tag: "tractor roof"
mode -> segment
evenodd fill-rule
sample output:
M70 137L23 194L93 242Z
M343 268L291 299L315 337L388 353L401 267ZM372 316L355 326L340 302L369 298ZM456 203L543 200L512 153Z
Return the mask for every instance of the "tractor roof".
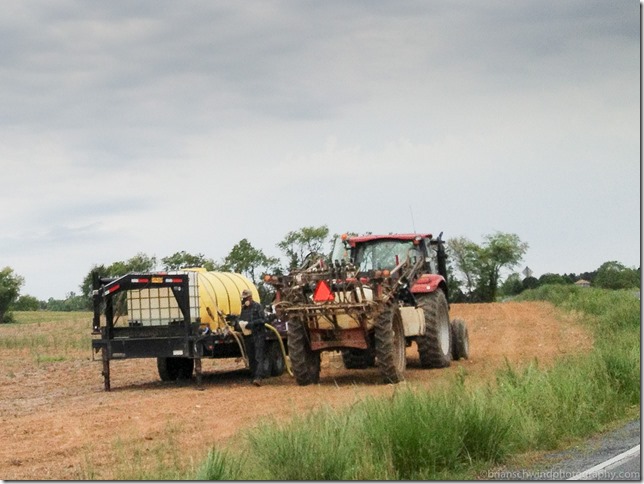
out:
M348 240L350 245L353 247L357 244L379 240L387 240L410 241L414 240L416 237L427 238L432 238L432 233L409 233L407 234L398 234L376 235L367 235L351 237Z

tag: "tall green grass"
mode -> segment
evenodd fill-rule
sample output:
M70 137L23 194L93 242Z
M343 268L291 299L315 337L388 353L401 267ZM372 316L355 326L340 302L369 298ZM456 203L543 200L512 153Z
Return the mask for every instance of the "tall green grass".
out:
M214 448L212 448L208 453L207 457L197 470L195 476L195 480L240 480L245 459L234 454Z
M544 286L537 289L524 292L520 300L548 300L565 310L581 312L585 315L585 323L592 328L595 340L595 351L589 356L591 368L600 368L610 384L617 392L621 401L634 405L640 405L640 331L641 325L640 300L632 290L607 290L592 288L581 288L574 286Z
M449 471L461 471L466 469L474 462L497 462L510 451L508 436L515 422L513 416L509 415L481 392L468 393L464 387L456 383L451 390L435 394L409 389L398 393L392 400L372 399L366 401L362 409L368 417L362 423L363 442L376 451L375 455L385 458L392 478L417 480L432 479L444 479L449 477Z
M44 323L73 322L82 322L89 326L93 313L89 311L71 311L67 312L53 311L40 311L13 311L15 322L14 324L34 324L39 325Z
M508 364L497 375L496 381L483 385L465 385L460 374L449 388L430 392L403 385L390 399L367 398L348 409L336 410L324 408L286 423L269 422L241 436L236 452L213 449L199 471L200 477L221 478L286 480L425 479L474 479L486 469L504 462L512 455L531 450L549 450L601 430L611 423L637 414L640 401L640 321L639 300L629 291L612 291L561 286L545 287L523 294L522 299L548 300L565 310L583 313L583 320L593 331L596 345L591 353L567 357L549 368L540 368L537 360L519 369ZM241 466L241 455L249 456Z
M368 466L373 463L373 459L366 455L364 445L357 437L355 430L360 421L354 421L354 412L337 412L325 406L314 413L304 415L288 423L281 425L274 422L267 422L245 434L250 447L248 453L253 458L248 460L255 466L252 472L254 478L276 480L308 480L312 474L320 480L357 479L367 479L374 478L383 471L379 465L377 473ZM297 462L293 463L293 455L297 455ZM252 468L247 466L245 472Z
M80 352L87 353L91 347L91 320L92 314L88 312L17 311L14 314L15 323L9 324L0 324L0 349L15 350L28 350L33 360L37 364L60 361L72 358Z

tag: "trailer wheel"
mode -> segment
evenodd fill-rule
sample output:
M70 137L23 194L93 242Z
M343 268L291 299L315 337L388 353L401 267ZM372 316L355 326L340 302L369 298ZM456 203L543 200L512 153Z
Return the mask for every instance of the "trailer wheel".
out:
M291 319L288 325L288 352L290 359L293 373L298 384L302 386L319 382L320 366L320 354L312 351L310 347L308 333L302 322L296 319Z
M423 307L425 319L425 334L417 337L417 342L421 366L429 368L441 368L450 366L452 355L452 333L449 318L448 304L444 293L441 289L434 292L416 296L417 300Z
M271 376L277 377L282 375L286 370L286 364L280 347L279 342L275 342L274 346L275 350L275 356L271 360Z
M451 322L453 341L453 359L457 360L461 358L468 359L469 357L469 338L467 326L462 319L456 319Z
M374 329L375 343L376 361L385 382L386 383L397 383L404 380L404 373L406 365L405 348L406 347L402 320L398 308L392 304L388 304L376 320Z
M350 349L342 350L342 360L346 369L364 369L375 365L375 356L373 352L369 350L363 350L352 348Z
M285 364L279 341L275 340L268 340L266 348L266 356L264 360L264 375L277 376L281 376L285 370Z
M190 358L178 357L161 357L157 359L157 366L160 378L164 381L186 380L191 378L194 368L194 360Z

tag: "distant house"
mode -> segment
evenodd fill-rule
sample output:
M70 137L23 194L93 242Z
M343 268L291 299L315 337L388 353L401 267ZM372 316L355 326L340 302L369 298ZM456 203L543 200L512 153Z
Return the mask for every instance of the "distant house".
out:
M580 279L574 283L578 286L581 287L590 287L590 282L586 280L582 279Z

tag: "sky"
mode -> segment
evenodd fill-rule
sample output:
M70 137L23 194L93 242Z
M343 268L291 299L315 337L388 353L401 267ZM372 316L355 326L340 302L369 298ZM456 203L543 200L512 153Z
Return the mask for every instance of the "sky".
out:
M465 237L477 243L494 232L514 233L530 246L516 271L528 266L535 275L592 271L612 259L639 268L641 257L640 3L634 1L574 0L488 0L481 2L450 0L344 0L74 1L4 0L0 28L0 268L8 266L25 279L20 294L60 299L76 291L93 266L127 260L140 252L161 259L182 250L221 261L242 238L271 257L282 255L277 245L291 230L326 225L332 233L443 232L443 238Z

